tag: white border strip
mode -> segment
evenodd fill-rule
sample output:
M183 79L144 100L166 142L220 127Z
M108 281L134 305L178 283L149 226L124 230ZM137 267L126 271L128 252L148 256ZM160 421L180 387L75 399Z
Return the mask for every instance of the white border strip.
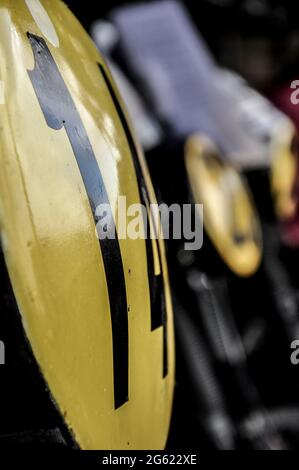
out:
M55 28L47 12L39 0L24 0L32 16L44 37L55 47L59 47L59 39Z

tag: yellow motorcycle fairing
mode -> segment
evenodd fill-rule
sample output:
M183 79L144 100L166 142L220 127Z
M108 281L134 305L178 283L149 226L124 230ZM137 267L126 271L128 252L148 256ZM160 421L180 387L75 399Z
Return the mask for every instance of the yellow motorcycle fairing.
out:
M172 310L163 242L126 239L99 241L96 235L96 204L110 203L112 230L118 208L118 196L126 196L128 204L155 202L155 197L139 147L134 142L117 90L102 58L78 22L60 0L0 0L0 80L4 91L0 111L0 214L1 242L12 285L27 337L53 399L79 446L84 449L159 449L165 446L170 420L174 382L174 358Z
M194 199L197 204L203 204L203 224L215 248L229 268L236 274L240 276L251 276L258 268L260 263L262 251L261 232L258 217L245 182L235 169L221 160L219 152L209 139L200 135L193 135L187 140L185 148L185 162L191 188Z

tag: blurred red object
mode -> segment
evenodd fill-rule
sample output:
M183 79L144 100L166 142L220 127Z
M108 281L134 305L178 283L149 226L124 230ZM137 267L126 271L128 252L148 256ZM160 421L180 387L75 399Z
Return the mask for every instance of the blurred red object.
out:
M286 244L293 247L299 247L299 141L298 136L293 143L293 151L297 158L297 165L296 176L294 184L293 193L294 200L296 201L297 208L295 213L291 218L281 221L283 239ZM291 86L293 80L290 80L275 88L269 93L269 97L274 104L282 111L291 118L299 135L299 104L294 104L292 97L294 90Z

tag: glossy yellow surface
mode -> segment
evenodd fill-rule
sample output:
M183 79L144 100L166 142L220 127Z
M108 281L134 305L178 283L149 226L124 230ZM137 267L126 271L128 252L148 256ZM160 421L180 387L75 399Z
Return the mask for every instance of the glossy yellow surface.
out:
M279 218L284 219L291 217L294 215L297 205L297 201L294 200L293 193L296 175L296 170L298 163L298 155L295 155L292 144L293 140L296 135L295 129L291 123L288 126L276 133L275 137L272 141L271 146L272 153L271 170L271 180L272 190L276 211Z
M53 130L47 125L27 71L34 69L34 58L26 33L29 32L44 38L70 92L84 125L103 176L114 214L117 210L117 195L127 195L127 205L140 202L136 176L129 147L120 121L97 64L103 64L103 60L77 21L62 2L55 0L30 1L18 0L0 0L0 79L4 84L4 104L0 105L0 208L1 242L13 287L26 333L54 400L80 447L84 449L159 449L165 446L170 420L174 379L174 358L172 312L167 270L163 244L160 240L167 306L169 372L166 378L162 378L162 327L151 332L150 303L145 240L120 240L129 311L129 401L115 411L113 397L113 375L111 322L106 278L92 214L84 185L65 129ZM151 197L154 202L154 193L141 155L139 155Z
M244 181L235 169L221 161L219 152L207 138L195 135L188 139L185 150L185 161L191 187L195 202L203 205L203 224L216 249L230 269L239 276L248 276L253 274L257 269L260 263L262 250L260 224L256 212L251 200L249 191Z

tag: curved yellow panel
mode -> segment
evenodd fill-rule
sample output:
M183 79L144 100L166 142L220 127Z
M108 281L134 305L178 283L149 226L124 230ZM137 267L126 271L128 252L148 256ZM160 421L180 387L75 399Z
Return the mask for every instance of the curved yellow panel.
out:
M271 143L271 153L272 157L271 162L271 184L274 200L276 212L280 219L288 219L294 215L297 207L297 202L294 198L293 190L294 190L298 160L298 151L296 147L298 139L295 128L291 123L289 125L277 132Z
M258 269L261 259L262 246L259 220L251 200L249 191L244 181L235 169L221 160L219 152L209 139L199 135L194 135L187 140L185 151L185 162L192 192L196 202L203 205L203 220L204 226L216 249L230 269L239 276L250 276Z
M103 60L77 21L62 2L55 0L0 0L0 82L3 86L3 99L0 105L0 211L1 241L10 277L27 336L53 399L80 447L84 449L160 449L165 445L171 413L174 378L174 357L172 311L166 262L163 243L117 237L99 241L96 235L97 204L109 203L111 208L109 230L114 228L119 196L126 196L128 205L142 202L146 207L155 197L140 150L135 144L117 92Z

